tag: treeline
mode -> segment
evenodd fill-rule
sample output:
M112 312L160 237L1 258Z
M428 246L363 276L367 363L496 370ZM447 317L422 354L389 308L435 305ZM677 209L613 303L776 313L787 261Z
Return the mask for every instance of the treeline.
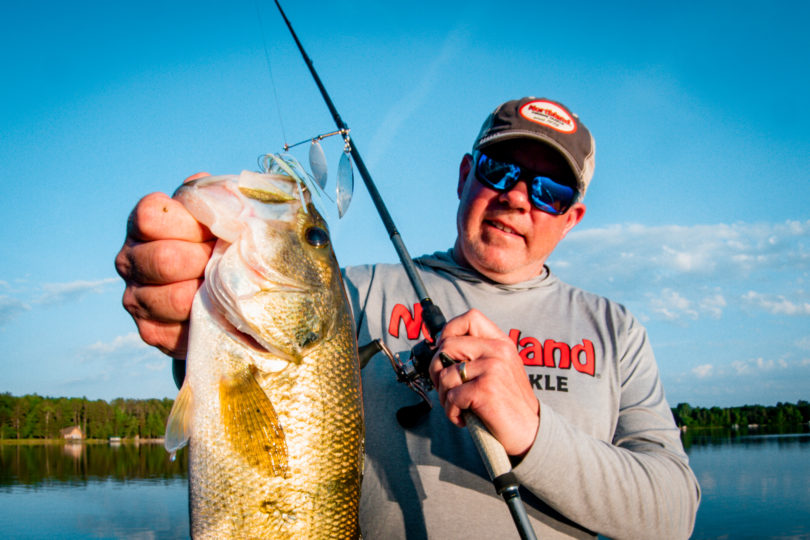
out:
M158 438L163 436L166 422L173 403L173 399L116 399L110 402L83 398L55 398L36 395L13 396L9 393L0 393L0 439L61 439L60 429L78 425L87 439L106 439L113 436L128 438ZM776 406L749 405L728 408L714 407L693 407L686 403L679 403L672 411L678 426L703 427L794 426L810 422L810 402L801 399L796 404L778 402Z
M55 398L36 395L13 396L9 393L1 393L0 398L0 439L61 439L60 429L78 425L87 439L106 439L113 436L128 438L156 438L164 436L165 424L173 403L173 399L116 399L111 402L81 398Z
M713 407L709 408L693 407L686 403L680 403L672 411L676 422L679 426L696 427L738 427L743 428L751 426L795 426L810 422L810 403L804 400L800 400L795 404L778 402L775 406L748 405L728 408Z

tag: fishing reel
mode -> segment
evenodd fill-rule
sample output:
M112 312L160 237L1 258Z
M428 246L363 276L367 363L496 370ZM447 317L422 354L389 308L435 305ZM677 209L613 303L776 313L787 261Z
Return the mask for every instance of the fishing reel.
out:
M360 349L361 367L365 366L373 355L381 351L388 359L395 373L398 382L403 383L416 393L422 399L418 403L400 408L396 414L397 420L402 427L407 428L415 427L432 409L432 401L427 393L434 388L428 372L429 366L435 353L433 345L426 340L420 342L411 349L408 359L404 362L400 359L400 355L394 353L378 338Z

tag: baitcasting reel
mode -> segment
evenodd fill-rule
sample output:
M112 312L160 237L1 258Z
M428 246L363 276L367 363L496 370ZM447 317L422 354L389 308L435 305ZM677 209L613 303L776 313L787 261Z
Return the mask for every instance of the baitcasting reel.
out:
M405 384L421 398L420 402L410 406L403 407L397 411L396 416L401 426L405 428L411 428L416 426L433 407L428 392L434 388L428 373L428 368L434 354L434 350L428 341L422 341L412 348L408 360L404 362L385 345L381 340L377 339L360 348L361 369L378 352L382 352L388 359L396 375L397 381Z

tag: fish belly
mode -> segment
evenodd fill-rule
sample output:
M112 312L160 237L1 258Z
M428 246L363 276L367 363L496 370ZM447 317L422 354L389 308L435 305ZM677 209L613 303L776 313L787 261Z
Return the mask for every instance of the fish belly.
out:
M276 374L247 373L256 383L238 385L235 391L251 394L259 389L264 395L236 398L236 405L249 409L262 406L252 402L264 398L273 406L286 446L286 467L281 472L246 454L265 450L261 447L248 450L254 440L271 427L261 423L262 416L230 411L233 399L222 397L223 380L232 376L226 372L247 368L251 354L229 336L219 330L206 311L197 309L193 318L189 360L189 375L195 402L190 441L189 486L192 537L200 538L359 538L358 514L363 448L362 410L358 367L350 351L354 348L352 323L344 314L338 322L338 338L312 351L297 364L290 364ZM203 305L203 298L194 301Z

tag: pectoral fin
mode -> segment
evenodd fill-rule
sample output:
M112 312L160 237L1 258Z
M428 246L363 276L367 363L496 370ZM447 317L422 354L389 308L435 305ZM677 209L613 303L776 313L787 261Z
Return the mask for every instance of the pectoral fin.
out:
M221 413L226 436L235 451L245 459L251 467L257 468L264 476L285 476L288 468L286 440L273 405L256 380L252 370L245 370L233 376L225 378L220 382L220 395Z
M191 408L193 400L193 394L189 385L186 381L182 386L175 400L168 419L165 433L164 444L167 451L174 455L178 450L187 444L190 437Z

